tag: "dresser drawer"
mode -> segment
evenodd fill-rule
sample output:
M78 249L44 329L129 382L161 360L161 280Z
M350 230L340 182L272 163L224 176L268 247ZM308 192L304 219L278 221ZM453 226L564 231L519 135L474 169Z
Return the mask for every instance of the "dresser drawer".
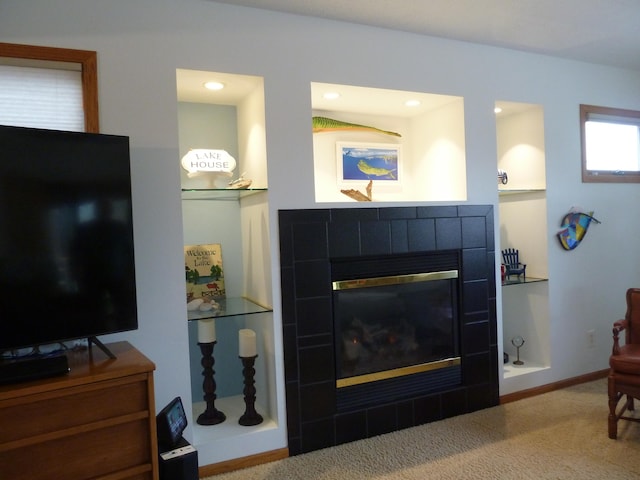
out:
M145 418L135 421L32 445L11 451L0 452L1 479L53 480L77 480L94 478L110 474L123 473L116 478L151 478L152 470L151 450L148 423Z
M147 411L149 404L146 375L139 375L134 377L96 383L89 386L75 387L33 395L20 399L20 403L14 402L0 402L0 425L4 425L0 432L0 444L58 431L132 413ZM48 411L56 414L47 415ZM34 422L35 417L38 421Z

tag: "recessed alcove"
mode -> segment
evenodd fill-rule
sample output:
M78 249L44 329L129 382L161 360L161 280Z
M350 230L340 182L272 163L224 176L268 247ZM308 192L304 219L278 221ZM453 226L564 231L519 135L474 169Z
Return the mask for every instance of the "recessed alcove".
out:
M385 202L416 201L463 201L467 200L466 185L466 162L463 97L456 96L313 82L311 88L313 116L371 128L366 129L349 126L316 130L313 135L315 198L318 203L355 201L341 190L356 190L366 194L367 184L372 179L371 200ZM397 162L382 162L368 165L383 171L369 169L356 176L345 175L341 167L345 160L338 149L341 144L353 149L397 148ZM326 93L335 93L331 98L325 98Z
M262 77L226 73L179 69L176 73L179 150L179 157L174 160L181 173L183 234L184 245L220 244L226 292L226 300L220 300L219 314L214 312L188 312L185 303L184 318L178 319L188 331L191 384L193 445L197 448L200 466L224 461L228 451L239 451L249 455L263 451L265 445L279 442L283 435L284 399L279 397L276 386L276 354L273 347L275 334L272 308L270 242L267 179L264 84ZM226 421L216 425L199 425L196 420L205 409L202 353L198 345L198 319L214 317L217 342L214 349L216 393L215 408L226 415ZM265 419L259 425L251 426L238 425L245 406L243 395L243 366L239 358L238 330L248 328L256 331L258 356L255 363L256 410ZM191 149L224 150L236 160L237 165L233 172L188 172L181 165L181 160ZM225 89L214 91L205 90L204 83L211 80L221 82ZM231 188L230 182L241 177L252 182L242 189Z
M499 202L500 249L514 248L519 250L521 262L526 264L526 284L522 279L505 282L502 287L503 349L509 356L509 361L503 365L503 382L500 389L503 394L528 388L524 379L527 375L550 367L550 324L549 307L547 209L546 186L546 163L543 106L535 104L499 101L494 105L501 110L496 114L497 168L506 174L505 180L498 178ZM519 336L526 340L519 352L523 365L514 365L513 361L517 359L518 351L512 343L512 339Z

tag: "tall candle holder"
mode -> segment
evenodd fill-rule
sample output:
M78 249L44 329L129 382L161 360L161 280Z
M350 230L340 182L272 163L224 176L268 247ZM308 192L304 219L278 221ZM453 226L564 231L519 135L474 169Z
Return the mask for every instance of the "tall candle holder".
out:
M255 370L254 366L257 355L253 356L247 357L240 356L243 365L244 387L244 399L246 408L244 414L239 419L238 424L245 426L252 426L260 424L263 420L263 418L255 409L256 392L254 379L255 375Z
M204 412L198 416L196 422L201 425L215 425L223 422L226 418L224 413L216 409L214 403L216 398L216 384L214 378L214 371L213 367L215 362L213 355L214 346L217 342L215 340L212 342L198 343L202 354L201 364L203 367L203 373L204 378L203 383L204 399L206 403L206 408Z

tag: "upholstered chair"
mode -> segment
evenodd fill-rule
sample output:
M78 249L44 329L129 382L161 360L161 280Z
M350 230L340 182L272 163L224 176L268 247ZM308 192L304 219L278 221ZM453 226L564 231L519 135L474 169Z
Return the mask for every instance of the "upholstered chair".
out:
M610 358L610 372L608 378L608 398L609 406L608 429L609 438L617 439L617 432L618 420L622 419L640 422L640 416L633 416L634 404L634 399L640 399L640 288L629 288L626 293L627 308L625 318L613 323L613 349ZM624 344L620 345L619 335L624 331ZM617 408L622 398L623 403Z

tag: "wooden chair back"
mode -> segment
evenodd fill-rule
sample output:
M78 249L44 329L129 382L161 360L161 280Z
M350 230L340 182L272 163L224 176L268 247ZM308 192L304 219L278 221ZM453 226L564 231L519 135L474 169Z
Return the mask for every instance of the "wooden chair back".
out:
M629 288L626 293L627 307L625 318L627 321L627 327L625 330L625 343L630 344L640 344L640 288Z

